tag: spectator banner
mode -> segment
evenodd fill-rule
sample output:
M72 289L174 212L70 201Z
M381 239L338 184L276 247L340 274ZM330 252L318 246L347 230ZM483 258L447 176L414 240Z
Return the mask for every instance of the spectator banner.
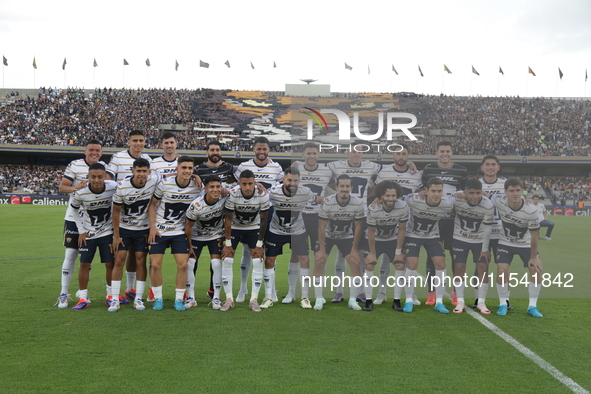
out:
M34 195L8 195L0 194L0 205L21 204L44 205L67 205L69 200L69 196L56 196Z

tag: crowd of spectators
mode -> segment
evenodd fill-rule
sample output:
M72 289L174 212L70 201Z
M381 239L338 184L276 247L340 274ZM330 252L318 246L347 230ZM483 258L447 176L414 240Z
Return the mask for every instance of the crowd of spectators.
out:
M79 88L63 89L40 88L38 98L14 94L0 106L0 143L10 144L63 145L84 145L89 139L98 139L107 147L124 147L129 131L136 129L146 132L147 148L158 148L159 124L176 124L188 129L178 133L179 149L203 149L219 124L241 124L232 131L224 131L224 149L236 151L251 149L253 139L243 118L237 121L237 111L224 106L229 91L208 89L187 90L159 89L95 89L91 94ZM454 141L454 155L481 155L489 154L519 156L591 156L591 112L588 101L546 98L525 99L517 97L461 97L441 96L416 96L412 99L423 106L416 112L419 119L416 130L424 135L421 141L410 143L414 151L432 154L438 141L444 138ZM288 111L288 105L279 103L279 92L267 92L271 109L278 113ZM434 136L429 133L434 129L456 130L457 135ZM272 147L273 151L290 151L289 147L280 144ZM272 117L268 121L278 128ZM344 97L352 97L353 93L346 93Z
M0 189L3 194L18 193L44 195L53 195L58 194L61 181L65 167L61 166L37 165L4 165L0 167Z

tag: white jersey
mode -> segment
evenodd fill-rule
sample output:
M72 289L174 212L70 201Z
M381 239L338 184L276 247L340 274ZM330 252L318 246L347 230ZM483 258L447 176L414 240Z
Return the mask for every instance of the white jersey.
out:
M366 187L373 174L377 174L380 170L382 166L367 160L362 160L359 167L353 167L349 165L348 160L341 160L328 163L328 168L332 171L336 183L336 178L340 175L345 174L351 177L352 187L351 196L360 197L363 201L365 205L367 201Z
M482 184L482 191L488 193L491 200L493 196L497 196L501 197L505 195L504 189L504 185L507 179L503 178L497 178L495 182L489 183L484 180L484 177L479 179ZM495 212L495 222L493 225L492 231L490 239L501 239L502 227L501 220L498 212Z
M118 183L111 181L105 181L105 187L101 192L97 193L90 190L89 186L73 193L71 205L75 210L81 209L85 212L83 220L84 231L88 234L88 239L94 239L113 234L112 213L112 198Z
M354 239L354 234L353 225L355 221L365 218L365 211L363 202L360 197L351 196L347 205L341 206L337 200L337 193L325 199L319 210L319 218L327 221L325 233L326 238L333 239Z
M89 166L85 159L78 159L72 161L67 167L64 172L63 177L71 181L73 187L80 183L88 180L88 168ZM65 220L70 221L75 221L73 214L78 214L75 209L71 207L73 193L71 192L67 210L66 211ZM99 161L98 163L102 164L106 167L106 163Z
M311 201L315 201L316 195L308 188L304 186L299 186L294 196L288 196L284 194L283 185L280 184L272 187L269 191L270 201L274 209L269 229L272 233L282 235L299 235L305 233L306 231L301 212Z
M494 205L491 200L483 195L480 201L476 206L470 205L465 198L453 198L454 206L456 213L454 221L454 229L453 238L464 242L473 243L482 243L484 239L484 227L481 225L493 225L495 210Z
M197 187L195 182L192 178L188 185L184 187L177 185L177 176L172 176L160 182L156 187L153 197L161 201L157 207L155 220L157 228L161 236L171 236L184 234L186 212L190 204L201 192L202 188Z
M192 228L192 239L198 241L209 241L218 239L224 237L224 212L225 198L218 199L214 204L210 204L206 201L205 196L200 196L191 203L186 214L186 218L190 221L195 223Z
M398 224L407 222L409 218L410 209L407 203L402 200L397 200L394 205L393 209L390 212L385 210L382 204L375 202L368 207L367 223L368 227L375 227L375 241L393 241L398 239Z
M263 185L267 190L274 186L282 180L284 176L283 170L280 164L269 159L269 163L261 167L254 163L254 158L240 164L236 170L234 177L239 183L239 177L242 171L246 170L250 170L254 173L255 181Z
M501 218L503 230L499 243L508 246L528 248L531 247L531 234L529 230L533 231L540 229L537 212L533 204L528 204L523 199L520 209L514 210L510 207L506 196L500 197L494 196L493 202Z
M133 177L119 182L113 197L113 204L122 207L120 214L120 227L129 230L145 230L150 228L148 212L148 208L158 182L159 178L157 174L151 174L146 183L143 187L134 186L133 181Z
M452 211L454 206L452 199L446 196L442 198L439 204L435 206L428 205L426 201L426 196L421 198L418 192L408 196L406 201L410 208L410 213L409 225L407 225L407 237L423 239L436 239L440 238L438 223L440 219L448 217Z
M247 199L243 197L239 184L231 189L229 194L227 197L225 206L226 210L234 212L232 220L232 229L243 230L256 230L260 228L260 212L267 212L270 207L269 193L265 192L261 195L256 187L253 196Z
M403 190L403 195L407 195L415 192L421 187L422 183L421 179L422 175L419 171L412 174L408 170L402 172L395 169L393 164L388 166L384 166L379 173L375 183L379 183L385 180L393 180L401 186ZM399 199L403 196L398 196Z
M138 158L134 158L130 153L128 149L114 154L111 159L107 168L107 173L111 174L112 180L119 181L132 177L133 162ZM140 157L145 159L151 162L151 158L146 154L142 153Z
M166 179L170 174L177 173L177 157L171 161L165 160L163 155L152 160L150 167L151 170L158 174L161 179Z
M307 187L317 196L324 196L325 188L330 182L331 178L333 177L332 172L328 167L326 163L318 163L316 168L313 170L307 170L305 167L305 163L301 161L296 161L296 168L298 168L300 172L300 184ZM317 214L321 205L314 201L307 204L303 212L305 214Z

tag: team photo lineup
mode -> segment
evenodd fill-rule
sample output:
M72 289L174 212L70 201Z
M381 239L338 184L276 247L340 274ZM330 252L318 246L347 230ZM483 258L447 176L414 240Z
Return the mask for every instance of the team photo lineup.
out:
M469 306L483 314L505 316L512 308L510 301L510 272L529 275L526 285L529 298L528 315L543 318L537 304L542 284L542 263L538 251L541 225L549 227L544 239L549 241L553 225L538 197L524 198L524 187L520 179L498 177L502 165L494 154L481 157L481 177L471 179L466 168L453 162L453 142L438 141L434 161L418 171L408 146L402 142L392 154L393 164L378 164L365 159L353 146L339 161L323 162L318 144L309 141L302 145L301 158L286 168L269 158L270 144L266 137L254 138L254 158L235 166L222 160L222 143L211 139L206 146L207 160L198 164L193 157L178 155L175 133L165 132L159 137L163 155L152 160L144 151L145 137L141 130L129 132L128 149L115 154L108 164L101 161L102 147L98 140L87 141L83 158L72 161L65 171L58 191L70 195L64 226L65 257L62 267L61 291L56 304L59 308L69 308L71 283L79 257L77 302L71 310L82 310L90 306L88 287L92 261L96 253L106 268L106 310L116 312L124 303L143 311L149 301L156 312L164 308L163 282L173 280L162 276L162 263L169 247L176 263L174 310L181 311L197 306L195 276L201 255L209 262L210 284L207 293L213 310L228 311L246 300L251 311L260 312L280 301L274 284L287 278L276 276L276 257L289 251L288 293L280 302L288 305L298 300L303 309L323 310L327 304L346 301L349 309L368 311L392 298L392 309L410 314L420 304L416 291L428 291L426 303L442 314L461 313ZM234 285L233 270L240 254L240 286ZM334 273L326 271L328 256L335 256ZM500 305L493 312L485 305L488 296ZM470 286L474 292L474 303L467 301ZM446 272L446 254L450 256L451 269ZM427 269L424 278L418 271L419 267ZM451 297L451 309L443 300Z

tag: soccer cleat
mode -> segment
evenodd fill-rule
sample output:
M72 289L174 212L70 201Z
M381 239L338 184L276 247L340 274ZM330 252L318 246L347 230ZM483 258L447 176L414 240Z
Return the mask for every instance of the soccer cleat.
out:
M152 289L150 286L149 290L149 294L147 300L147 302L155 302L155 300L156 300Z
M400 299L395 299L392 304L392 308L397 311L403 311L403 306L402 308ZM412 302L411 303L412 305Z
M425 304L426 305L435 305L436 301L435 294L435 292L430 292L429 291L427 300Z
M119 303L122 304L129 304L129 300L128 300L121 295L119 293L118 300L119 298Z
M310 302L308 298L303 298L300 303L300 306L304 309L312 309L311 303Z
M180 312L185 311L186 307L182 300L178 299L176 301L175 299L174 308L175 310Z
M443 303L438 302L433 309L443 314L449 314L449 310L447 309Z
M506 316L507 314L507 306L506 304L504 305L499 305L499 308L497 312L497 315L502 316Z
M294 301L294 297L292 295L288 294L282 301L282 304L290 304Z
M359 306L356 300L357 299L350 299L348 303L348 306L349 308L357 311L358 310L362 310L361 306Z
M249 308L253 311L255 312L259 312L262 311L261 307L259 306L258 301L257 299L252 299L249 304Z
M455 306L458 305L457 295L455 289L453 292L452 290L451 297L452 301L451 304Z
M326 301L322 298L317 298L315 302L315 304L313 308L315 310L322 310L325 302Z
M413 310L413 302L405 302L403 309L403 312L407 313L411 313Z
M245 300L245 298L248 293L248 291L243 292L241 291L240 290L236 299L236 302L244 302Z
M552 239L551 237L545 236L544 239L545 240L551 241ZM539 317L538 316L535 316L535 317ZM539 316L540 317L541 317L543 316Z
M373 301L373 304L376 305L380 305L387 301L387 298L385 294L383 293L379 293L375 301Z
M268 308L273 306L273 304L272 300L268 298L264 298L263 301L263 302L260 306L261 309L268 309Z
M194 298L188 297L184 302L184 308L187 309L192 308L190 307L195 307L197 306L197 302ZM176 307L176 302L175 304L175 309Z
M417 299L416 294L413 294L412 301L413 305L416 306L422 305L421 304L421 302Z
M120 309L120 305L118 300L112 300L110 305L108 309L109 312L115 312L119 310Z
M163 309L163 300L162 298L154 299L153 310L158 311L162 311Z
M453 310L454 313L463 313L465 308L465 304L463 302L459 302Z
M76 311L81 310L87 308L88 304L87 300L83 299L80 299L78 303L72 308L71 309Z
M527 311L528 314L536 318L542 318L543 316L539 310L536 306L529 306L528 310Z
M221 300L218 298L214 298L211 303L212 305L212 309L216 310L220 310L222 305Z
M470 307L473 309L477 309L478 307L478 298L476 299L475 300L472 306Z
M483 314L489 314L491 313L489 309L486 307L485 303L478 303L477 307L475 308Z
M131 290L126 290L124 293L125 298L126 298L129 300L135 300L136 294L136 290L134 289L129 289Z
M366 300L365 307L361 309L364 311L372 311L373 309L373 303L371 299L367 299L369 300Z
M365 293L361 293L356 297L356 301L358 302L365 303L367 301Z
M331 302L334 303L338 303L343 301L344 299L343 294L341 292L337 292Z
M513 308L510 303L509 300L506 301L507 305L507 310L513 310Z
M227 311L234 308L234 301L235 300L228 298L221 307L220 310L221 311Z
M72 298L69 297L69 294L62 293L58 298L55 304L53 306L58 305L58 308L63 309L68 307L68 300Z
M143 300L144 299L136 298L134 301L134 308L137 310L145 310L145 306Z

